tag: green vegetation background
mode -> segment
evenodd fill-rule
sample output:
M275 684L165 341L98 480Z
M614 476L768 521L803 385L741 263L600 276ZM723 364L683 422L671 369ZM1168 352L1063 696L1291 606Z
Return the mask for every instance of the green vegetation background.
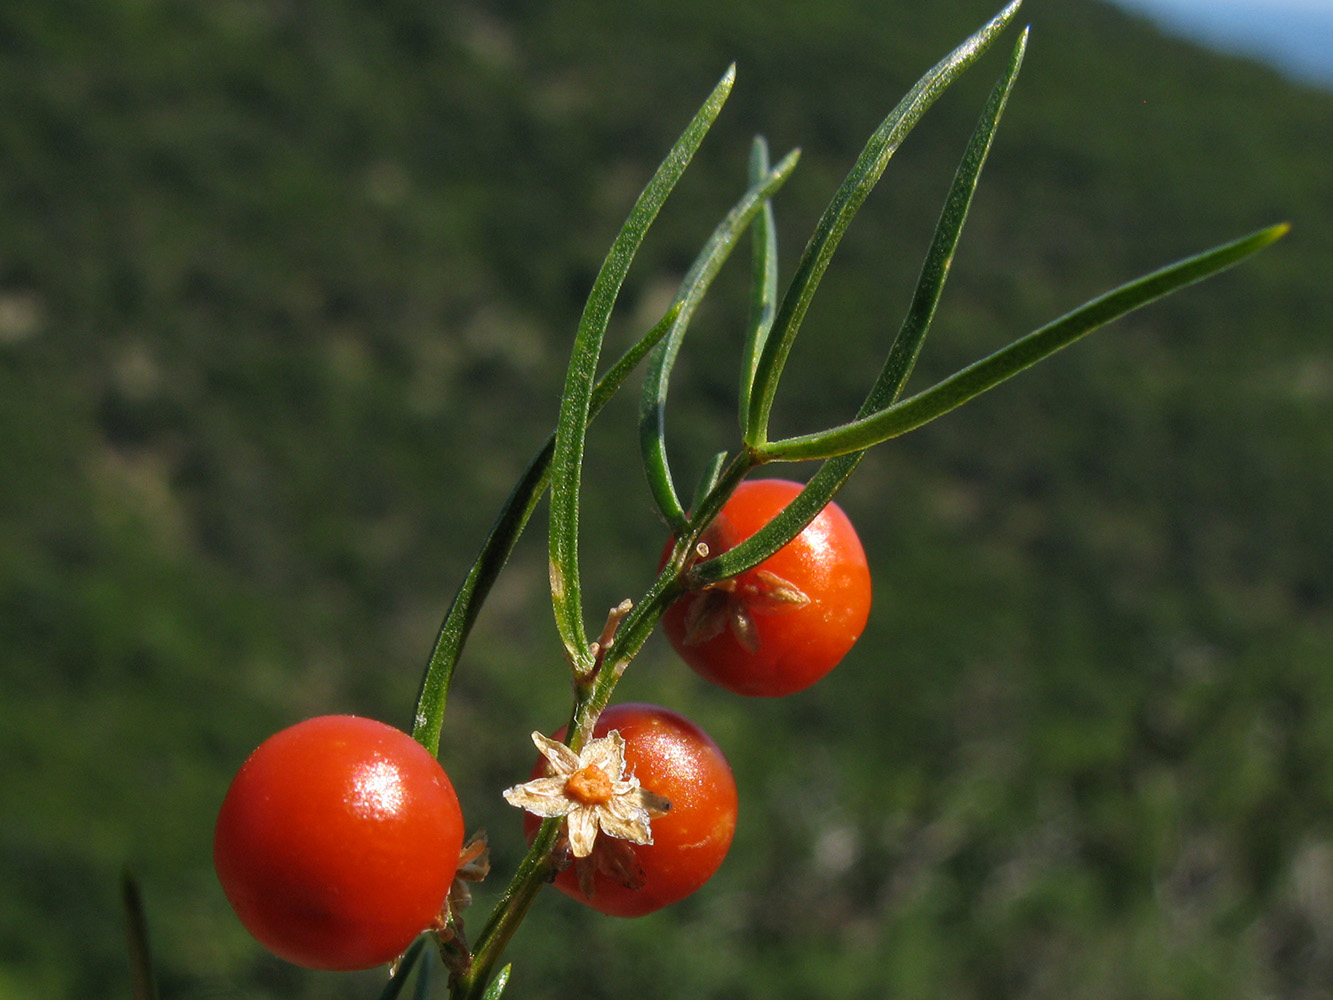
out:
M890 4L845 0L433 3L416 0L20 0L0 6L0 999L128 995L117 881L126 865L141 878L167 997L373 997L380 977L307 974L265 956L234 923L210 872L210 824L230 773L266 733L308 714L354 710L407 726L416 684L444 607L512 480L553 422L566 346L592 274L639 186L730 60L740 63L737 91L634 268L613 339L618 347L652 318L715 220L739 193L752 134L805 157L777 204L787 267L861 141L922 70L995 11L983 0ZM844 494L877 572L870 631L842 668L812 691L781 702L746 702L706 687L655 644L622 691L682 708L712 731L734 762L744 810L733 855L707 891L669 911L631 923L598 919L557 894L543 896L516 944L511 992L524 997L1324 997L1333 994L1333 458L1332 95L1296 88L1256 66L1205 54L1092 1L1031 0L1032 45L918 378L942 374L1140 271L1284 218L1294 233L1254 262L1107 331L933 426L877 451ZM801 431L850 413L900 316L954 163L1002 57L993 55L941 104L903 149L851 233L811 316L780 400L782 427ZM527 732L561 722L568 696L545 595L541 531L515 557L459 671L442 751L473 827L488 827L502 874L522 850L518 821L497 794L528 771ZM646 585L662 538L632 457L632 403L598 421L586 484L589 616ZM739 267L687 347L670 416L682 465L732 442Z

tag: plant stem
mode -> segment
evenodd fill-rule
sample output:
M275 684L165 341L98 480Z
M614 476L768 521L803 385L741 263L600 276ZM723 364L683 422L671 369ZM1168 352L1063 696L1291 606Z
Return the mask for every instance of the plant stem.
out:
M671 553L653 584L623 620L613 643L606 652L600 669L588 684L578 690L567 744L577 753L592 736L596 722L624 671L652 633L665 610L681 590L700 538L737 486L754 467L754 462L748 452L742 452L733 458L721 471L675 540Z
M551 854L563 821L557 817L543 821L528 852L482 930L469 968L451 980L451 995L457 1000L474 1000L482 996L498 962L542 887L554 873Z
M747 453L741 453L724 468L673 547L670 557L650 587L624 618L602 661L601 668L586 685L579 685L566 743L577 753L585 746L620 677L655 629L663 613L678 594L701 534L754 464ZM552 854L563 819L544 820L528 851L478 937L471 967L452 981L451 990L454 1000L478 1000L507 946L542 887L554 873Z

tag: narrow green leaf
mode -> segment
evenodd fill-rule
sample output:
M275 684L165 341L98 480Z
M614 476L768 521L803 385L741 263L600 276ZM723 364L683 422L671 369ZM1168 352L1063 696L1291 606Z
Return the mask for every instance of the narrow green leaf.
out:
M611 248L593 284L575 338L561 400L551 465L549 569L554 617L568 657L577 673L592 667L583 617L578 552L581 470L596 368L609 318L625 275L648 229L720 111L734 81L734 67L729 70L686 129L641 194Z
M448 690L458 661L481 607L517 543L549 482L549 468L555 442L552 435L528 465L506 499L482 546L447 611L421 682L413 724L412 736L434 755L438 755Z
M1014 48L1007 69L993 89L958 167L921 270L908 312L893 343L883 369L857 416L864 417L892 403L902 391L914 367L942 294L982 170L989 155L998 126L1024 58L1029 32L1025 28Z
M432 965L429 960L422 962L417 975L413 993L414 1000L428 1000L431 994L432 978Z
M642 396L639 427L643 463L651 493L660 511L674 532L687 520L671 476L665 442L665 406L670 376L682 342L699 304L743 234L794 170L800 154L793 150L774 168L759 177L716 227L682 282L676 300L680 307L668 333L653 351L649 361Z
M896 399L911 373L940 298L977 184L1024 56L1028 32L1024 31L1015 47L1006 70L993 89L957 169L917 283L909 310L891 347L883 369L857 415L862 417L880 410ZM828 503L860 464L864 450L829 458L788 508L739 546L695 568L691 575L691 586L716 582L756 566L794 538Z
M769 200L751 225L752 247L751 298L749 324L742 357L739 399L739 416L743 440L749 438L750 402L760 358L774 318L778 293L778 259L776 226L772 204ZM761 137L756 137L752 146L749 168L750 182L755 185L769 170L769 156L767 142Z
M726 579L759 564L800 533L828 503L850 474L850 468L842 475L831 462L826 464L796 497L758 532L736 547L697 565L687 574L686 587L692 590Z
M757 450L760 461L795 461L833 456L861 450L916 428L949 411L1069 345L1098 328L1179 289L1216 274L1275 242L1289 230L1288 224L1280 224L1182 260L1115 289L963 369L934 386L874 414L828 431L776 441Z
M122 877L122 901L125 913L133 998L137 1000L157 1000L158 992L154 971L146 919L138 882L132 873L125 871Z
M631 373L674 326L683 306L684 293L679 289L662 317L654 327L620 357L599 380L592 393L589 411L594 417L623 384Z
M379 1000L397 1000L404 989L412 969L422 954L427 939L423 936L417 938L403 955L393 970L393 975L389 978L379 996Z
M730 457L726 451L722 451L715 454L706 467L695 488L692 498L691 509L698 509L708 493L717 487L724 469L727 467Z
M499 1000L505 989L509 980L512 969L512 963L505 965L487 987L481 1000Z
M414 718L413 737L434 754L438 754L448 689L457 664L480 609L549 484L549 468L554 449L554 433L531 460L504 503L480 551L448 609L423 677ZM590 413L595 416L628 378L630 374L670 328L680 307L674 303L655 327L636 343L602 376L592 394Z
M817 288L848 225L869 194L903 140L941 93L987 49L1017 13L1021 0L1016 0L960 45L921 78L875 131L828 205L802 255L797 270L781 302L769 336L760 356L751 395L746 444L754 449L766 443L769 420L780 376L793 342Z

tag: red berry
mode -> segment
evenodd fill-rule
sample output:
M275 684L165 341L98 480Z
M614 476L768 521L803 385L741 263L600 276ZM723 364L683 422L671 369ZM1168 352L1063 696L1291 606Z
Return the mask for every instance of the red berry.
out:
M408 735L379 721L344 715L311 718L279 732L260 745L242 765L224 799L215 829L214 862L223 890L240 919L253 936L280 957L305 967L335 970L366 969L391 961L437 920L453 880L462 843L463 821L453 786L435 758Z
M554 884L560 891L605 914L627 917L645 915L682 899L699 889L719 868L731 843L737 817L737 792L731 769L717 744L697 725L675 712L648 704L625 703L608 707L600 717L593 735L601 738L616 729L623 737L626 769L646 789L669 800L670 811L651 820L652 844L635 844L599 833L589 858L578 860L557 876ZM524 828L531 839L541 820L527 813ZM545 773L545 762L539 760L531 775L536 778ZM553 738L564 740L563 728ZM582 886L579 867L584 866Z
M760 565L711 587L684 595L669 607L663 618L664 631L679 655L700 675L734 692L754 696L780 696L800 691L820 679L842 660L860 636L869 617L871 584L866 556L853 526L841 508L831 502L789 543ZM800 492L802 484L775 479L743 481L704 534L710 556L726 552L759 531Z

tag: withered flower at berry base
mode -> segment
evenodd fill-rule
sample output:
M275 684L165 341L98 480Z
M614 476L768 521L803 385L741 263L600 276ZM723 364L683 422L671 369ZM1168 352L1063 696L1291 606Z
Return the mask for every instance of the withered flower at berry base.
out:
M532 735L532 740L548 763L548 775L504 790L504 798L512 805L544 818L565 816L570 850L575 859L591 855L598 832L636 844L652 844L651 818L667 813L671 805L666 799L642 787L634 776L625 774L624 741L619 732L612 731L604 737L591 739L580 754L536 731Z

